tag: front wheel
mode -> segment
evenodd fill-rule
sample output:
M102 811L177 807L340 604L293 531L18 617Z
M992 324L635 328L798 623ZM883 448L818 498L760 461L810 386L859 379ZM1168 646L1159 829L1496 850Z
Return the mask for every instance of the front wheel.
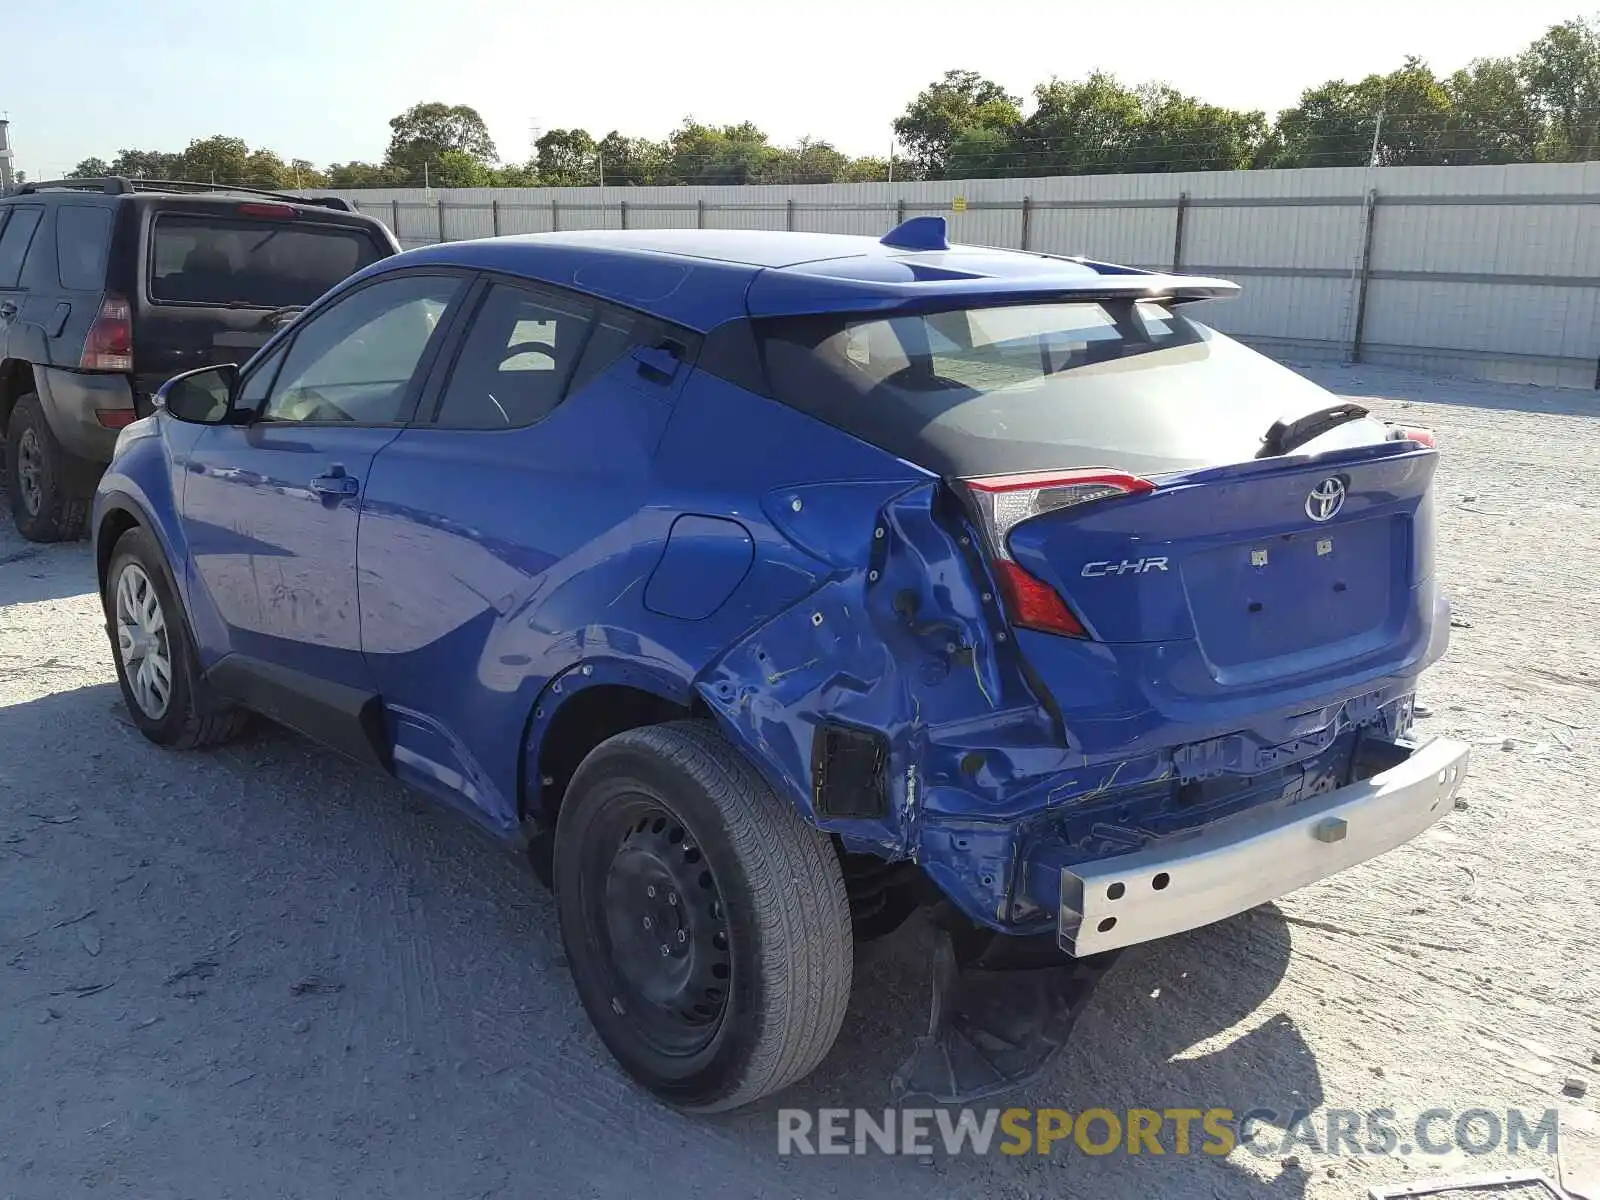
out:
M848 900L838 860L827 837L805 823L707 721L683 721L625 732L607 740L584 760L570 786L557 821L554 882L563 940L582 1002L608 1049L634 1078L668 1103L691 1111L720 1111L748 1104L803 1077L820 1063L836 1039L850 995L853 951Z

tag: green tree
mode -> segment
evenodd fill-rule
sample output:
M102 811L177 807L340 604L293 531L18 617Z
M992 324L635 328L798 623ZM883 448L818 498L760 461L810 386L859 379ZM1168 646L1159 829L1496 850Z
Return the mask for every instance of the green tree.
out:
M1144 114L1139 95L1106 72L1094 72L1082 81L1052 80L1035 88L1035 110L1017 131L1017 145L1024 154L1029 174L1093 174L1117 172L1135 159Z
M486 167L498 161L498 154L482 118L475 109L465 105L450 106L440 102L419 103L389 121L392 133L384 164L409 182L421 183L438 168L447 152L463 153Z
M70 179L99 178L110 176L113 172L110 164L97 157L90 157L80 162L65 176Z
M1451 101L1446 140L1453 162L1508 163L1537 161L1544 138L1545 122L1524 81L1520 64L1513 58L1478 59L1443 81Z
M645 185L657 182L664 170L667 154L664 144L645 138L626 137L613 129L596 146L597 163L603 168L604 181L609 186Z
M537 186L539 182L536 164L531 161L525 164L510 164L488 169L488 186L499 187L530 187Z
M467 152L458 150L446 150L429 171L432 185L437 187L472 188L489 186L491 179L491 169L480 160Z
M745 184L761 182L781 168L784 153L768 143L768 136L748 121L736 126L710 127L686 118L683 124L669 136L666 149L666 174L670 182L700 184Z
M218 135L192 141L182 154L179 168L181 178L200 182L233 183L243 184L248 182L249 147L242 139Z
M182 178L183 158L182 154L132 149L122 149L110 164L112 175L130 178L159 179L173 179Z
M325 188L329 186L328 176L307 159L293 159L286 170L286 183L297 189Z
M1011 95L1000 85L971 71L952 70L920 92L894 122L895 137L906 148L915 172L928 179L945 177L953 147L959 140L981 129L1010 133L1022 124L1020 98ZM983 138L982 145L993 146L993 139Z
M813 184L837 182L848 179L851 165L851 159L828 142L803 138L793 149L785 152L767 168L767 175L781 175L782 179L773 179L769 181L799 184Z
M1575 18L1552 27L1525 50L1518 65L1530 102L1548 124L1540 157L1552 161L1580 161L1600 157L1600 27L1590 21Z
M295 186L290 168L276 153L265 149L259 149L252 152L246 157L240 182L247 186L268 189L279 189Z
M1250 168L1269 135L1266 115L1259 111L1239 111L1204 103L1166 85L1152 84L1136 89L1141 117L1131 139L1130 154L1122 169L1133 171L1220 171Z
M1368 165L1373 159L1376 134L1376 165L1442 165L1457 161L1473 161L1471 149L1454 149L1451 136L1452 102L1451 93L1420 58L1408 57L1402 67L1386 75L1370 75L1355 84L1336 79L1304 92L1298 105L1279 114L1271 166L1288 167Z
M401 186L405 180L399 172L385 165L353 161L347 163L333 163L326 170L326 187L344 190L366 188L380 188Z
M535 143L537 172L540 183L545 186L588 186L598 183L596 144L590 134L582 129L551 129L539 137Z
M890 172L888 159L872 156L863 156L849 161L843 182L879 182L888 181Z

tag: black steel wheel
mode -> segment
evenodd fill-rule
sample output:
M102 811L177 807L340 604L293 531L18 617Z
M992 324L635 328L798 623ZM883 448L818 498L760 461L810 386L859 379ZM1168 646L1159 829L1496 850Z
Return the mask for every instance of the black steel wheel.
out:
M585 850L580 884L587 931L599 942L615 970L618 987L612 1003L635 1021L640 1035L664 1055L693 1056L713 1041L726 1008L731 972L731 952L727 913L713 874L681 818L652 796L623 794L601 815Z
M602 744L585 759L569 786L558 817L554 855L554 882L564 944L582 1001L603 1041L628 1073L667 1102L691 1111L718 1111L745 1105L794 1082L819 1064L836 1037L849 998L853 952L848 901L837 857L827 837L805 823L708 721L682 721L624 732Z

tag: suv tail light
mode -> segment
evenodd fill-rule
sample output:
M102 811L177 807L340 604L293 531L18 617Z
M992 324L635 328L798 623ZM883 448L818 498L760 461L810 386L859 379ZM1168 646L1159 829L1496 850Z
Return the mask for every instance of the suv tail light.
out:
M128 372L133 370L131 307L126 299L115 296L107 296L89 330L80 362L81 369Z
M1007 614L1013 625L1073 637L1088 637L1087 631L1062 597L1051 586L1030 573L1014 560L1007 544L1010 530L1035 516L1110 497L1151 492L1155 487L1149 480L1114 470L1092 469L1072 472L1048 472L972 478L963 481L980 514L988 554L1004 597Z

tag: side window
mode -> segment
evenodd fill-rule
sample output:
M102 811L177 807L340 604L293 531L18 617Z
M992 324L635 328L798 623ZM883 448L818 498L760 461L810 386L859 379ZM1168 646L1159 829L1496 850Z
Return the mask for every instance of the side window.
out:
M59 279L62 287L69 290L98 291L103 289L106 254L110 238L112 211L104 206L64 205L58 209L56 221L56 242Z
M236 402L239 410L249 410L260 409L268 394L287 353L287 347L274 350L270 357L252 371L240 392Z
M585 347L570 384L569 392L576 393L624 355L628 353L635 343L634 334L636 319L630 314L614 310L603 310L597 319L593 333Z
M513 285L493 284L474 318L440 401L435 419L440 427L460 429L502 429L523 427L542 419L560 403L584 344L591 318L590 308L580 301L559 298Z
M306 323L296 334L261 418L270 421L388 424L406 419L412 379L432 337L464 286L459 279L436 276L407 276L380 281L352 293Z
M12 209L11 218L0 233L0 287L17 287L23 263L37 227L42 217L43 209L37 206L17 206Z
M658 319L627 311L606 309L597 318L594 333L590 338L568 388L569 394L575 394L635 348L642 347L662 349L681 362L693 360L698 351L700 340L698 336L666 324ZM666 382L664 378L640 373L638 377L651 379L656 383Z

